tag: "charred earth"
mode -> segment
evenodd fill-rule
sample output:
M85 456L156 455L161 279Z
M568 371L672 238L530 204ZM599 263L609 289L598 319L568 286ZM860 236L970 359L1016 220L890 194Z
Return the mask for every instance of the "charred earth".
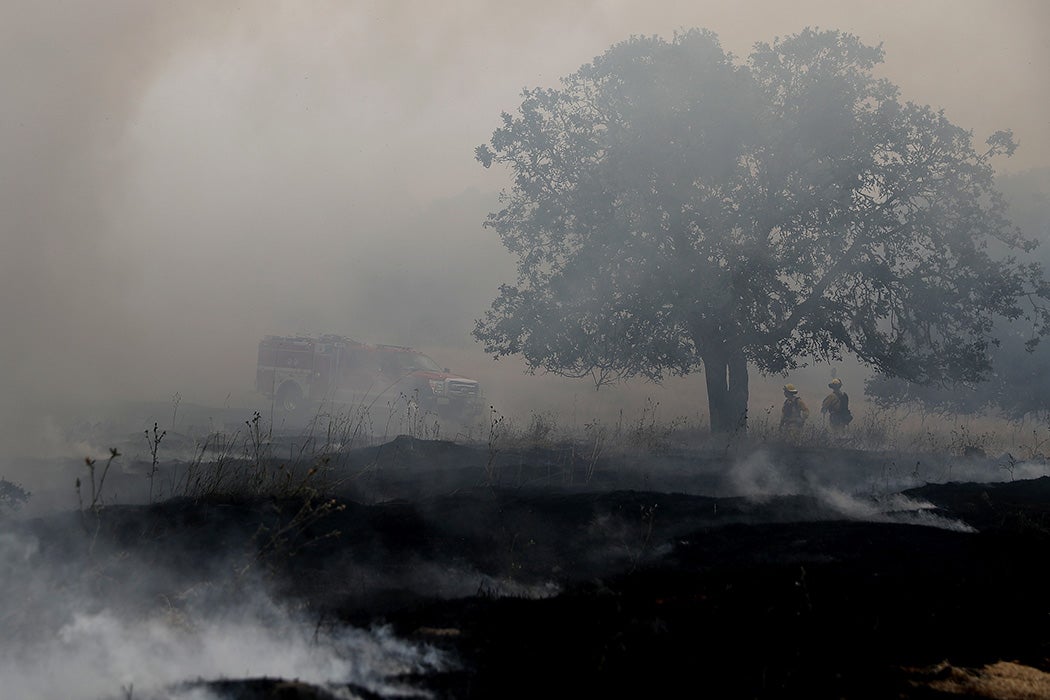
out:
M295 667L205 666L151 678L141 666L109 679L110 691L82 697L359 698L711 697L728 698L1037 698L1050 693L1050 573L1050 478L1030 471L1011 481L994 458L944 457L938 460L834 448L669 446L595 454L570 443L505 447L404 437L364 448L309 450L291 438L275 438L251 457L139 461L112 468L103 487L114 497L81 500L76 508L4 517L3 637L19 645L4 647L3 668L26 667L22 652L52 650L51 639L71 640L70 620L118 609L125 619L158 620L199 641L207 624L236 625L241 618L224 613L231 601L268 600L260 625L305 627L298 653L342 659L353 672L302 673ZM368 631L371 652L347 637L348 630ZM229 469L228 484L214 470Z

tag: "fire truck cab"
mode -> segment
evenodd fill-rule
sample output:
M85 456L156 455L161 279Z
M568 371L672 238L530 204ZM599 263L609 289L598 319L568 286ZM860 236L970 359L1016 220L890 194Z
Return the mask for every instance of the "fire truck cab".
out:
M362 405L394 399L402 394L425 410L446 418L473 419L483 405L478 381L452 373L428 356L409 347L365 344L343 336L325 335L314 337L269 335L260 340L255 389L274 402L276 408L287 414L301 413L309 407L323 402Z

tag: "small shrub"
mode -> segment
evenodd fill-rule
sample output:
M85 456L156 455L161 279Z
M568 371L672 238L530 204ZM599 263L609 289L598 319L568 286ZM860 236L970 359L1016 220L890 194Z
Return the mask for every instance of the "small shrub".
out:
M3 517L5 514L19 510L29 499L31 494L19 485L0 477L0 517Z

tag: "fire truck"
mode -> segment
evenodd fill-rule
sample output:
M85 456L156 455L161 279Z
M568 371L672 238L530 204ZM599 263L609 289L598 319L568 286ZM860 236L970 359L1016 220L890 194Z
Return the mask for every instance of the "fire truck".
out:
M420 408L444 418L473 419L483 407L479 382L451 372L423 353L405 346L365 344L343 336L325 335L314 337L268 335L259 342L256 381L256 390L273 401L275 408L288 415L301 414L321 403L355 405L385 405L403 395L407 401L416 401Z

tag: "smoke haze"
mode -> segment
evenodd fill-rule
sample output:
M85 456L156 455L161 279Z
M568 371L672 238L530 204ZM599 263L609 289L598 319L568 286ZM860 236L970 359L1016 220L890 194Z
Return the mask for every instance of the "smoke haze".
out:
M165 401L177 393L187 401L217 404L246 401L253 386L256 342L264 333L343 333L364 341L412 344L482 381L493 400L524 409L532 398L556 396L564 409L589 387L543 377L523 379L514 360L492 364L468 335L500 283L512 279L514 263L481 223L505 182L473 161L473 147L489 138L501 111L514 111L523 87L551 85L629 34L669 34L693 26L710 27L736 56L746 56L752 44L812 26L845 30L887 50L881 73L901 86L904 98L944 108L949 119L972 130L979 141L998 128L1012 128L1022 147L1003 171L1050 165L1048 6L1042 2L756 2L734 5L710 2L548 2L514 6L477 2L403 6L380 2L185 2L164 5L107 0L90 4L11 1L0 7L0 77L5 95L0 111L0 202L3 249L0 265L0 359L9 372L0 404L0 437L5 455L40 453L46 438L45 418L67 407L88 408L123 399ZM664 390L683 406L696 405L700 383L689 379Z
M0 533L0 591L6 601L20 601L4 611L4 639L0 646L0 677L4 678L3 698L66 698L72 700L129 697L211 700L219 696L196 684L193 680L275 676L326 687L353 684L382 697L404 696L406 689L388 679L404 674L442 668L449 661L431 647L410 644L393 636L387 628L360 629L342 626L332 630L267 596L264 584L249 576L239 582L230 575L237 560L230 559L208 571L179 572L111 552L83 559L84 551L66 552L63 558L50 553L30 533Z

